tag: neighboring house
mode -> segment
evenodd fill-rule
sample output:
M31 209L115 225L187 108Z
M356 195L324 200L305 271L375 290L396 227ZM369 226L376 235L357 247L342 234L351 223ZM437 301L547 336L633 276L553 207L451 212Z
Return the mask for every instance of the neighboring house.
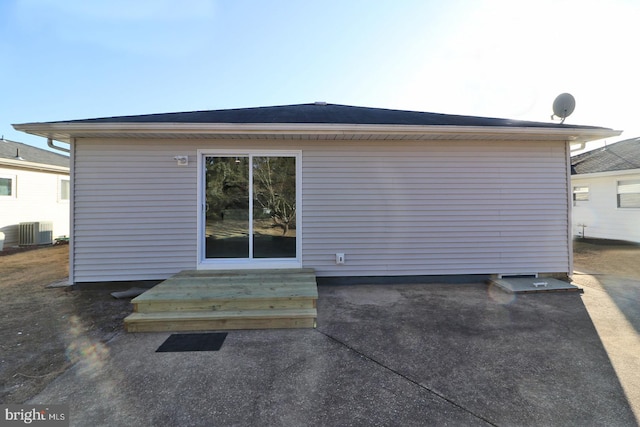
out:
M46 230L52 238L69 235L70 186L69 167L69 157L60 154L1 138L0 143L0 232L4 233L4 248L19 245L19 223L36 222L44 229L46 223ZM37 239L26 243L38 243Z
M584 153L572 157L573 215L573 234L577 236L631 241L640 243L640 138L632 138Z
M17 130L71 144L73 205L70 282L160 280L186 269L314 268L319 277L366 277L532 273L568 276L572 271L572 234L570 218L570 145L613 136L621 132L603 128L314 103L299 105L130 116L14 125Z

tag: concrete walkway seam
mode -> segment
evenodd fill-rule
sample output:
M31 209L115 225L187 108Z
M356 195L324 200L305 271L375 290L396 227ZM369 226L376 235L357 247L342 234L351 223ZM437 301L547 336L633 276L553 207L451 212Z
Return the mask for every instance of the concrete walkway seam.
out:
M316 328L316 331L342 346L355 353L367 360L400 377L433 395L483 421L494 427L498 427L498 425L478 414L477 414L455 402L443 395L400 372L378 361L334 337Z

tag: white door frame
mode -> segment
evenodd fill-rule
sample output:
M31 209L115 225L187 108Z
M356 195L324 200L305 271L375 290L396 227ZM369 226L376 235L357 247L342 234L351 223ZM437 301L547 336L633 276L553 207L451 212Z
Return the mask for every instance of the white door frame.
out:
M197 172L198 176L197 183L197 269L209 269L213 270L226 269L265 269L288 268L301 268L302 262L302 150L246 150L240 149L236 150L222 149L198 149L197 154ZM244 258L240 259L230 258L206 258L206 241L205 224L206 220L205 173L205 163L203 159L208 156L222 156L257 157L262 156L269 157L295 157L296 161L296 258Z

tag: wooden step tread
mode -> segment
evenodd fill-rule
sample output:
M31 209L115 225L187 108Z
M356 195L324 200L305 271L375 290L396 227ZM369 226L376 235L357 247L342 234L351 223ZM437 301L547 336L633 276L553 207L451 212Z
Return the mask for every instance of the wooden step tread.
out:
M303 275L315 278L315 269L304 268L300 269L257 269L235 270L184 270L171 277L221 277L225 276L230 277L253 277L257 276L296 275Z
M314 328L316 324L317 313L315 309L295 310L255 310L240 312L211 312L207 313L199 312L163 313L134 313L125 318L125 327L128 332L160 332L222 330L287 329L298 328Z
M125 318L125 323L135 321L137 322L165 320L185 320L230 319L245 319L256 318L261 319L272 318L313 318L317 317L317 309L282 309L278 310L247 310L225 311L190 311L168 312L133 313Z
M316 281L305 278L300 279L296 278L289 279L283 278L258 278L226 279L207 277L187 277L183 278L170 278L161 283L165 287L170 285L174 287L201 287L205 286L216 287L244 286L256 288L274 286L316 286Z
M181 321L182 320L151 322L133 322L124 324L128 332L164 332L193 331L234 330L286 329L308 329L316 327L316 318L298 318L296 319L221 319L213 320L209 319Z
M176 291L145 293L135 298L130 302L135 303L158 301L166 302L173 301L212 301L247 300L274 300L278 301L287 300L312 300L318 298L317 290L298 290L294 291L280 290L270 290L267 292L248 292L241 290L228 290L224 292L208 289L196 291Z
M311 309L317 307L317 299L309 299L277 300L257 299L234 299L225 301L216 300L214 301L186 300L162 301L155 300L144 302L138 302L134 304L134 312L142 313L157 312L169 312L184 311L188 312L199 311L226 311L249 310L271 310L294 309Z
M200 289L218 289L222 290L243 288L258 291L266 289L312 289L318 287L315 281L257 281L243 281L231 282L219 281L207 278L199 278L197 279L191 278L186 280L169 279L151 288L157 291L178 290L191 289L195 290Z

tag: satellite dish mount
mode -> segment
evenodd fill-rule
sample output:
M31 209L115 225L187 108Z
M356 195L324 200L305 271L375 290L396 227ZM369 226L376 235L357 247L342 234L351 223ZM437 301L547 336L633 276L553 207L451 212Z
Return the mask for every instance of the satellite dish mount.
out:
M561 124L563 124L566 118L572 114L575 108L575 98L571 94L567 93L562 93L556 97L553 103L553 114L551 117L552 121L556 117L561 119Z

